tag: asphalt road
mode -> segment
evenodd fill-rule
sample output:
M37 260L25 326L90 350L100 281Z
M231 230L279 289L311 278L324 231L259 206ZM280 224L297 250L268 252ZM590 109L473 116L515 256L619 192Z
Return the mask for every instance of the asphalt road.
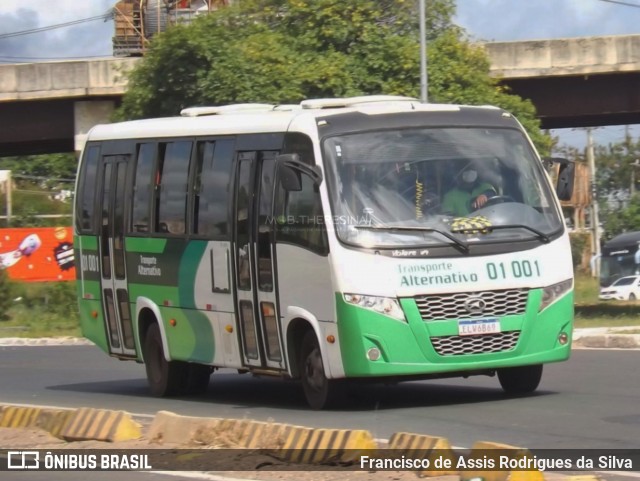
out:
M389 386L380 385L354 386L353 394L340 410L317 412L307 409L300 388L296 383L237 374L233 371L220 371L213 374L208 393L196 398L158 399L148 396L143 365L111 359L94 346L52 346L48 347L0 347L0 403L18 403L72 407L91 407L128 410L133 413L153 414L159 410L168 410L185 415L257 419L319 427L369 429L377 438L388 438L393 432L404 431L447 437L456 446L469 447L477 440L488 440L532 448L640 448L640 351L602 350L577 350L568 362L546 366L540 388L534 395L520 398L505 398L496 378L478 377L469 379L412 382Z

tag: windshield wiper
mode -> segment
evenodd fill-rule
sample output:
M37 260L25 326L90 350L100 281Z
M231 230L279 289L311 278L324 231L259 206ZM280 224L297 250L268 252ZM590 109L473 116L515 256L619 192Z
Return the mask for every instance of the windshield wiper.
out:
M448 239L454 244L465 252L469 252L469 248L468 244L458 239L446 232L437 229L429 228L406 226L384 225L355 225L354 227L358 229L375 230L409 231L420 232L431 232L439 234Z
M499 225L483 226L480 228L471 228L455 229L455 233L482 233L481 231L491 232L495 230L500 230L518 228L524 229L529 231L535 234L537 238L541 240L544 243L549 243L550 239L547 235L539 230L524 224L509 224L505 225Z

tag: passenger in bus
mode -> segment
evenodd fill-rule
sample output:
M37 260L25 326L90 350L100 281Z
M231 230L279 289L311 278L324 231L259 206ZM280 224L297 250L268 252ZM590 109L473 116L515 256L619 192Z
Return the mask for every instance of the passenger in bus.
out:
M489 183L480 179L476 168L470 165L463 169L456 178L456 182L452 189L447 192L444 197L442 203L442 213L458 216L465 216L478 209L482 208L490 198L498 195L497 190Z

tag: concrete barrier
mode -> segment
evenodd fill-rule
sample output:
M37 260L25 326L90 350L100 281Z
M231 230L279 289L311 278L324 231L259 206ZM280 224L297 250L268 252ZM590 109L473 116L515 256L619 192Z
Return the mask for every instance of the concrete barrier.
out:
M142 434L141 431L141 425L133 420L130 414L123 411L117 411L103 410L88 408L81 408L74 411L68 419L60 432L60 437L68 441L91 440L95 440L109 442L115 442L140 438Z
M420 472L422 476L438 476L455 475L459 474L456 465L454 453L448 439L444 438L404 432L399 432L392 435L389 440L388 449L397 450L407 456L413 458L420 458L429 460L434 469L425 470ZM435 468L435 463L438 458L451 460L452 469L441 469Z
M485 481L544 481L544 477L541 471L535 470L495 470L487 471L479 469L480 470L468 470L460 471L461 481L468 481L474 479L481 478ZM486 458L492 459L497 467L499 466L498 457L507 453L510 459L518 460L523 459L533 458L533 455L527 449L504 444L484 441L478 441L472 446L471 455L470 457L479 459Z
M289 462L311 464L321 464L329 461L342 462L351 462L356 460L360 452L376 449L377 445L369 431L361 430L320 429L269 422L264 422L241 419L200 418L196 417L182 416L166 411L160 411L156 415L149 429L149 439L151 443L172 443L234 448L246 448L266 450L275 457Z
M98 410L89 408L71 409L59 409L31 406L0 406L0 427L15 428L37 428L45 430L54 436L68 441L89 440L94 440L112 442L141 438L141 426L133 420L129 414L123 411Z
M72 410L46 408L26 406L4 406L0 408L0 427L13 428L38 428L46 431L56 437L61 438L60 432L63 428L74 411Z

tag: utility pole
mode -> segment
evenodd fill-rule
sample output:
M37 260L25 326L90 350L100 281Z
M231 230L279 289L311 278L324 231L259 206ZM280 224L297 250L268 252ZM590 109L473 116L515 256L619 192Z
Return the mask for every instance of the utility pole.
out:
M428 85L427 66L426 30L426 13L425 0L419 0L419 11L420 33L420 55L421 77L421 103L428 103L428 96L427 89Z
M591 210L592 238L592 252L597 260L600 256L600 239L599 216L597 197L596 176L596 172L594 150L592 132L592 128L587 128L587 157L590 174L591 186ZM592 264L592 277L599 277L599 271L598 262Z
M12 191L11 170L4 170L0 172L0 194L4 189L5 196L6 214L4 217L6 220L6 227L10 226L12 214Z

